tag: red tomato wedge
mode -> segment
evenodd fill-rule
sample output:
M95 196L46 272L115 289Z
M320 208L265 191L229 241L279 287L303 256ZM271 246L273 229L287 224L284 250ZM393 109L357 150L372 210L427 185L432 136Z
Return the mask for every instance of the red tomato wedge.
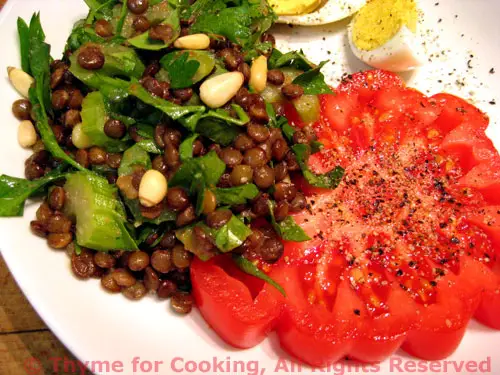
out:
M194 295L202 314L223 339L237 347L248 347L256 344L272 330L276 330L282 347L298 359L314 366L325 366L346 356L364 362L380 362L400 348L419 358L435 360L447 357L457 348L472 317L486 325L500 330L500 156L484 133L488 123L487 117L472 105L447 93L429 97L405 86L397 76L383 71L370 71L346 77L333 94L321 96L321 120L313 125L325 148L310 158L310 168L321 174L339 165L346 169L345 178L336 190L327 190L311 187L304 181L296 181L308 197L309 208L294 217L313 240L303 243L285 243L284 257L269 269L269 275L286 290L286 299L269 285L255 282L223 265L221 260L207 262L195 261L191 269ZM299 120L293 118L294 125L302 126Z

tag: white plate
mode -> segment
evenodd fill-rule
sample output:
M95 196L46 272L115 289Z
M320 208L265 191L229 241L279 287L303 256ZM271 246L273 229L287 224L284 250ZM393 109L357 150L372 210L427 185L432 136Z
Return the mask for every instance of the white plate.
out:
M245 374L274 373L279 360L292 361L279 347L275 335L254 349L244 351L236 350L223 343L207 326L196 311L186 318L170 314L167 303L147 298L135 304L118 295L109 295L100 288L98 281L81 282L72 277L68 259L64 253L48 249L44 241L30 234L29 222L35 215L35 205L28 205L24 218L0 219L0 247L9 267L23 291L46 323L70 350L82 361L118 361L123 363L123 371L108 372L133 374L132 360L137 356L142 361L162 361L157 370L138 367L137 373L152 374L193 373L189 360L198 363L207 359L211 364L215 358L220 361L243 361ZM445 90L470 98L491 115L492 124L488 132L498 148L500 144L500 129L496 123L500 116L496 106L487 103L493 100L500 101L493 89L500 87L500 45L497 38L500 33L500 24L496 16L500 13L500 2L488 0L424 0L422 6L426 12L428 46L432 53L440 55L418 73L407 75L412 85L426 92L433 93ZM9 0L0 14L1 56L0 69L0 121L2 125L2 136L0 140L0 172L22 177L24 160L30 154L18 147L16 139L17 122L10 112L11 103L18 97L6 79L6 66L20 66L16 33L16 20L18 16L28 19L34 11L40 11L48 42L53 46L52 55L58 57L74 21L84 16L86 10L83 1L71 0ZM346 47L345 22L335 25L309 28L280 26L275 30L281 47L303 48L314 61L332 59L336 64L328 67L328 79L334 84L344 72L351 72L366 68L353 57ZM500 332L491 330L472 322L460 347L450 359L459 367L461 361L484 361L491 357L491 367L484 372L500 375L500 362L497 345L500 341ZM361 373L361 370L337 367L329 370L329 374ZM386 361L380 368L380 373L402 373ZM401 358L411 364L412 359L399 351L393 360ZM448 374L469 373L466 368L457 370L450 366ZM276 373L299 373L298 369L288 369ZM223 366L226 373L237 373L236 369ZM302 367L300 373L309 374L310 370ZM497 74L488 74L493 66L497 70ZM208 373L224 372L211 369ZM465 81L465 87L455 82ZM365 372L375 372L375 367Z

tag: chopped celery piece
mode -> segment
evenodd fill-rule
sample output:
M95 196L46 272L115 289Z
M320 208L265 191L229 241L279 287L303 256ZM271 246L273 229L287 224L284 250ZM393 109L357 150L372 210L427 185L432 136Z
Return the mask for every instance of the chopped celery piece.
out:
M92 173L78 172L68 176L64 187L67 195L67 200L65 206L65 213L69 216L76 219L76 236L78 245L100 251L121 250L137 250L137 244L125 227L126 221L121 203L117 197L116 188L111 185L104 178Z
M106 135L104 131L104 127L106 122L109 118L107 114L103 95L97 91L87 95L83 101L81 114L82 120L82 130L89 138L92 145L104 147L108 152L118 152L123 151L127 147L126 143L120 140L114 139Z

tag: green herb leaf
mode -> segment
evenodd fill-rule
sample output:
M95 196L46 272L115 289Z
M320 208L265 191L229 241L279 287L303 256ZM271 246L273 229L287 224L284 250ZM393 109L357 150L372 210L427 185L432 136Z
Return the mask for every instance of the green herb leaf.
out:
M270 199L268 203L270 211L271 219L272 224L276 232L283 239L288 241L299 242L304 242L312 239L304 232L304 230L298 225L297 225L293 217L289 216L284 220L278 223L275 219L274 213L274 209L275 205Z
M235 125L214 117L203 117L196 123L196 132L202 135L216 143L226 146L230 145L235 139L242 131L239 125Z
M200 66L199 62L195 60L188 60L189 54L187 51L179 55L175 54L167 54L161 61L162 65L168 73L170 80L170 85L172 89L177 89L191 87L193 84L193 78Z
M234 205L245 204L249 200L254 199L258 195L259 191L255 184L246 184L240 186L228 188L215 188L213 191L217 199L217 203L220 205Z
M226 167L224 163L217 155L215 151L212 151L204 156L196 158L188 159L184 162L169 182L169 186L180 186L190 190L193 182L193 176L199 173L207 186L215 186L224 172Z
M342 167L338 166L331 171L325 174L318 175L313 173L309 168L307 163L309 154L309 146L301 144L296 145L292 146L292 150L295 154L298 162L300 166L304 177L308 183L314 186L322 188L333 189L337 187L341 182L344 175L345 171Z
M321 71L322 67L329 61L323 61L315 68L300 75L293 80L293 83L301 86L304 90L304 94L309 95L332 94L334 93L330 88L325 82L325 78Z
M118 169L118 175L121 176L130 175L134 172L134 167L138 166L142 166L145 170L151 169L151 161L148 152L143 149L140 145L136 144L135 145L126 150L123 154L120 166Z
M306 58L302 50L298 51L292 51L285 54L281 53L278 49L274 49L268 61L268 65L270 69L275 69L285 67L290 67L304 71L308 71L317 67L314 64Z
M200 112L205 112L205 106L181 106L159 98L152 95L138 83L134 83L130 85L128 90L130 94L136 97L145 103L150 105L156 108L161 111L174 120L180 119L180 118L189 114Z
M30 39L29 27L23 19L19 17L17 21L17 25L19 37L21 57L21 64L22 68L26 73L31 74L29 53L30 47L30 42L29 37Z
M136 144L144 150L149 153L156 154L158 155L163 154L163 151L158 147L153 139L144 139L140 141L136 143Z
M12 177L5 175L0 175L0 217L22 216L24 211L24 205L26 200L34 194L38 192L41 188L54 181L65 177L67 173L63 173L58 170L55 170L50 172L42 178L32 181L20 178Z
M181 161L183 162L193 157L193 145L195 141L199 136L199 135L195 133L185 139L181 144L179 148L179 152Z
M244 272L250 275L258 278L266 282L276 288L282 295L286 297L286 293L282 286L280 285L261 270L253 263L247 259L242 256L237 254L232 254L232 258L236 265Z
M233 215L229 221L225 225L219 229L215 229L209 228L208 232L212 237L215 241L217 248L222 252L229 252L242 245L246 238L252 234L252 230L245 225L240 219Z

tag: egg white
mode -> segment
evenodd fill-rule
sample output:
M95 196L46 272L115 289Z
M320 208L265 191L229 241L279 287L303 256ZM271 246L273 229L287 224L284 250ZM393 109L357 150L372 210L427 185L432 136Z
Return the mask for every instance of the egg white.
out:
M308 26L321 25L336 22L348 17L355 13L366 4L366 0L326 0L326 3L317 10L311 13L302 15L292 16L280 16L277 22L282 23L300 25Z
M353 40L353 21L348 28L348 37L350 46L355 56L368 65L375 68L387 70L394 72L402 72L412 70L424 64L425 60L425 55L420 38L407 27L403 26L390 40L383 45L373 50L369 51L359 49L355 44Z

